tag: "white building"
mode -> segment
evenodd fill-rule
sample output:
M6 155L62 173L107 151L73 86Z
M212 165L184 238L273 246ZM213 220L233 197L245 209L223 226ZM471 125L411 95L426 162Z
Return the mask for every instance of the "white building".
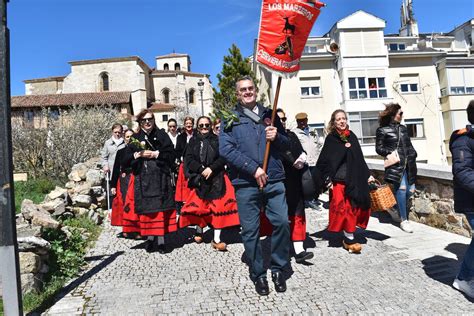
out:
M366 157L377 157L374 144L379 112L385 108L384 104L395 102L403 107L405 123L408 127L413 144L418 153L418 161L436 164L446 164L450 155L445 143L453 130L467 123L465 110L469 101L474 98L474 59L471 55L472 47L473 19L447 34L418 34L418 23L414 19L410 1L402 6L400 34L384 34L385 21L364 11L357 11L339 21L322 37L309 37L301 62L301 69L296 77L282 81L278 106L284 109L290 121L290 127L295 126L294 117L297 112L307 112L310 124L321 136L333 110L341 108L348 112L350 128L357 134ZM278 77L269 74L255 62L254 67L261 81L260 91L269 91L268 100L272 99Z
M156 57L156 68L150 68L143 60L136 56L128 57L75 61L70 62L71 72L66 76L25 80L25 96L17 96L12 98L12 109L17 119L34 122L36 113L45 107L55 108L81 104L90 105L103 105L104 103L117 106L123 114L136 115L141 109L150 108L155 114L157 124L161 127L165 127L168 118L177 118L180 124L184 115L198 116L202 113L207 114L212 111L213 93L209 75L191 72L191 61L189 55L172 53L168 55Z

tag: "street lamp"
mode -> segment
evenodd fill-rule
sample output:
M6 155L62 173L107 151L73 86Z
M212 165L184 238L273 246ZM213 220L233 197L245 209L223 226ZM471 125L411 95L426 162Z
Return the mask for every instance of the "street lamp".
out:
M196 84L198 84L198 88L200 92L201 98L201 115L204 116L204 110L203 97L204 83L202 79L199 79L198 83Z

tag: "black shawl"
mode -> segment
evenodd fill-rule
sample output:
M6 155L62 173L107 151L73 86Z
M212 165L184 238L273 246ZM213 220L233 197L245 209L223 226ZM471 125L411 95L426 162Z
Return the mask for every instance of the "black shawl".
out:
M224 172L225 160L219 156L219 152L218 137L211 132L205 135L198 133L190 139L190 140L185 151L184 158L185 168L189 175L189 186L196 189L196 193L201 199L210 200L216 199L222 197L225 193ZM201 176L202 171L208 167L212 170L212 174L207 180Z
M365 210L370 208L370 200L369 187L367 183L370 173L366 163L358 140L355 134L351 131L348 140L349 146L342 140L337 132L330 133L326 139L317 163L317 168L323 179L328 179L332 181L335 174L342 163L347 162L347 169L345 181L345 195L349 197L353 206L359 207Z

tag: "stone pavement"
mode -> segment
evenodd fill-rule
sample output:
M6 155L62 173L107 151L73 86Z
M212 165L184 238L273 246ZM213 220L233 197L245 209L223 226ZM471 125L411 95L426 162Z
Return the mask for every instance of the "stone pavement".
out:
M107 224L95 246L88 254L89 267L81 277L71 283L58 300L44 315L98 314L109 315L204 314L329 314L333 315L350 314L474 314L474 306L470 300L452 288L451 284L459 265L458 257L462 256L470 239L414 223L415 233L408 234L391 224L386 213L373 215L366 231L360 233L365 247L360 255L349 254L341 248L341 238L324 230L327 224L328 210L319 211L307 210L308 230L310 234L305 244L314 251L315 257L306 264L296 264L293 259L287 293L276 293L270 280L271 294L266 297L258 297L248 277L248 267L243 261L243 249L237 229L223 233L223 239L231 242L226 253L215 252L210 246L211 232L205 234L206 243L198 245L191 242L192 229L183 230L167 239L177 248L166 254L147 254L144 249L144 241L125 240L114 237L120 231ZM264 252L269 256L269 240L264 240Z

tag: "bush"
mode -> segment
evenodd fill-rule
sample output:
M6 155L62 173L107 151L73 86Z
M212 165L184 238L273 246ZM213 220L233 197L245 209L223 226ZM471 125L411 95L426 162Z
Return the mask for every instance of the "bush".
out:
M15 172L26 172L34 178L47 176L52 178L64 180L74 164L82 162L99 155L100 149L111 134L110 128L114 122L127 123L120 119L118 111L111 107L96 107L74 106L60 112L59 119L49 114L47 110L43 111L39 119L45 127L34 129L25 128L18 125L12 125L13 160Z

